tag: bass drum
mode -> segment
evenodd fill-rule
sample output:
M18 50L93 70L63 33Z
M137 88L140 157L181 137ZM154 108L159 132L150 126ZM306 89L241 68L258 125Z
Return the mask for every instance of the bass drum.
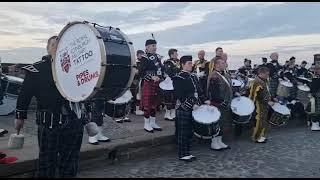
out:
M106 101L115 99L123 95L130 86L134 77L135 56L133 47L127 36L118 29L110 26L106 27L92 23L86 22L73 22L66 25L59 34L57 44L57 50L52 63L52 72L57 87L62 96L72 102L79 102L89 100L102 99Z

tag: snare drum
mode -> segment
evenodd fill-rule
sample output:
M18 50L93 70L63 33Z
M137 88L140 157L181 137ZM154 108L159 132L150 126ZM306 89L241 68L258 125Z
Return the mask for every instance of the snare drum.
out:
M276 103L272 106L271 111L271 116L269 122L271 124L277 126L281 126L287 124L288 121L290 117L290 110L286 105L282 105L278 103Z
M205 139L210 139L218 135L220 131L220 127L218 122L219 122L221 114L217 107L206 105L202 105L196 110L192 111L192 115L194 119L193 123L194 133L198 138Z
M277 89L277 95L281 97L285 97L285 98L289 97L291 92L292 92L293 86L293 84L291 82L287 81L280 81L280 82Z
M247 97L241 96L242 97L238 97L234 98L231 102L232 118L232 119L234 123L239 124L244 124L249 123L253 112L254 112L255 106L253 101Z
M128 90L122 96L113 101L114 100L110 100L105 103L105 114L110 117L115 118L119 118L124 117L128 114L129 110L129 102L132 98L133 97L131 92L132 91Z
M303 104L304 108L305 109L310 100L310 88L305 84L303 85L298 85L297 96L297 100L298 100Z
M160 83L159 82L159 86L161 90L162 99L163 103L171 109L173 109L176 101L174 95L173 88L174 90L173 83L170 77L167 77L165 80Z
M130 86L133 80L135 73L133 66L135 65L135 56L133 47L127 36L118 29L110 26L106 27L101 26L94 23L82 22L73 22L66 25L59 34L57 42L57 50L52 62L52 71L54 80L59 91L63 97L72 102L79 102L87 100L103 99L105 101L117 98L123 95Z
M24 80L21 78L16 77L7 75L2 77L1 78L1 85L4 97L3 98L3 103L4 104L0 105L0 115L8 115L14 112L16 108L16 106L17 98L19 94Z
M232 88L234 92L242 92L240 91L244 88L244 84L245 85L243 81L238 79L231 79L232 81Z

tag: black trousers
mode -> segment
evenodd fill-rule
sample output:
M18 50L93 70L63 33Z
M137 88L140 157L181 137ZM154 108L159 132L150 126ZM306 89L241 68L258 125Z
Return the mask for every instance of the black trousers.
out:
M59 170L59 177L76 177L78 170L79 158L83 135L83 125L85 124L78 119L73 119L63 127L51 129L41 124L38 127L38 136L39 152L38 177L51 178L55 177L56 168L60 169Z

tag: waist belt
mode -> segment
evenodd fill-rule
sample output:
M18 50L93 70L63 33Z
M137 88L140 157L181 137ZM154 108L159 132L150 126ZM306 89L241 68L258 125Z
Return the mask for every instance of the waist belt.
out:
M66 126L71 119L72 119L71 115L65 115L58 113L54 113L47 111L37 111L36 114L36 121L38 125L43 125L50 129L52 129Z

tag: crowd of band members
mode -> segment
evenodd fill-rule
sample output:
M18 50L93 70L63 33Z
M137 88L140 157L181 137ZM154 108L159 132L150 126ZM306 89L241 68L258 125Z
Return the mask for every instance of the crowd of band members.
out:
M169 121L175 121L175 132L179 159L190 162L197 158L191 154L191 141L193 133L192 121L193 121L192 111L196 110L203 104L216 106L222 114L219 124L222 129L219 134L211 139L211 149L218 151L232 148L223 142L226 136L233 134L237 135L241 134L242 126L232 126L230 101L235 96L243 95L233 90L231 82L231 76L228 71L228 57L221 47L216 48L216 55L210 61L206 60L204 51L199 51L196 62L191 55L185 55L178 59L178 50L172 49L168 50L169 59L162 62L162 57L157 52L157 42L153 39L148 39L145 44L145 51L137 50L137 58L136 75L132 84L131 89L134 99L132 106L132 110L135 114L144 116L144 130L150 133L163 130L157 123L161 117L157 116L159 106L164 104L166 108L165 119ZM51 62L57 46L57 36L48 39L47 46L48 55L43 56L42 60L31 65L23 67L26 73L17 102L15 117L15 129L19 132L27 118L29 105L32 97L37 97L37 107L36 122L38 126L39 160L38 166L39 172L39 177L56 177L55 172L59 163L59 177L75 177L77 173L84 128L90 119L98 125L98 135L89 138L89 143L94 144L111 141L102 132L103 121L102 108L103 102L87 103L72 103L63 98L56 87L53 79ZM320 71L320 66L312 66L308 71L305 67L306 61L299 66L295 66L295 57L291 58L285 66L281 66L278 61L278 53L272 53L270 62L263 58L263 63L255 68L251 68L251 60L245 60L245 65L239 69L238 73L248 78L251 73L254 79L247 93L257 107L253 120L252 141L259 143L265 143L267 139L267 110L277 99L275 90L280 78L289 79L294 83L296 74L309 78L319 79ZM311 92L315 99L315 107L312 116L311 121L319 124L320 104L320 92L316 82L311 84ZM168 78L172 79L174 89L173 92L164 92L160 90L159 83Z
M178 147L178 153L180 160L191 161L196 158L190 154L192 131L192 111L204 104L216 106L222 114L221 119L219 124L222 130L217 136L212 138L211 145L211 149L216 150L222 150L231 148L223 142L224 134L233 134L236 136L241 136L243 130L243 126L232 123L230 103L233 97L242 95L251 98L255 105L255 111L252 120L252 140L257 143L265 143L267 138L269 111L270 107L276 102L285 100L288 105L295 99L289 97L284 99L276 95L276 91L280 80L290 80L296 87L297 83L296 77L316 78L319 67L312 64L310 68L306 69L307 62L303 61L300 66L295 63L295 57L291 57L284 65L280 65L278 59L279 55L275 52L270 55L270 61L263 56L261 64L252 66L249 59L244 59L244 66L240 67L236 72L236 76L242 78L246 83L249 78L253 78L251 85L245 92L238 92L233 89L231 81L232 76L228 70L228 57L221 47L216 48L216 55L210 60L205 60L205 50L198 51L198 59L195 60L189 55L182 56L179 60L177 49L169 49L168 53L169 59L163 61L161 56L156 52L157 41L151 39L146 41L146 49L144 53L142 50L137 51L137 73L131 90L135 97L141 96L135 99L132 111L144 116L144 129L148 132L161 131L162 129L156 122L162 118L158 116L156 120L156 113L159 106L163 106L165 110L164 120L175 121L176 133L175 131ZM159 88L159 82L163 81L167 76L173 81L174 91L164 91ZM303 118L307 116L305 109L298 106L290 106L291 109L297 108L298 111L292 111L292 117L299 116ZM317 97L316 92L319 88L313 88L312 94Z

